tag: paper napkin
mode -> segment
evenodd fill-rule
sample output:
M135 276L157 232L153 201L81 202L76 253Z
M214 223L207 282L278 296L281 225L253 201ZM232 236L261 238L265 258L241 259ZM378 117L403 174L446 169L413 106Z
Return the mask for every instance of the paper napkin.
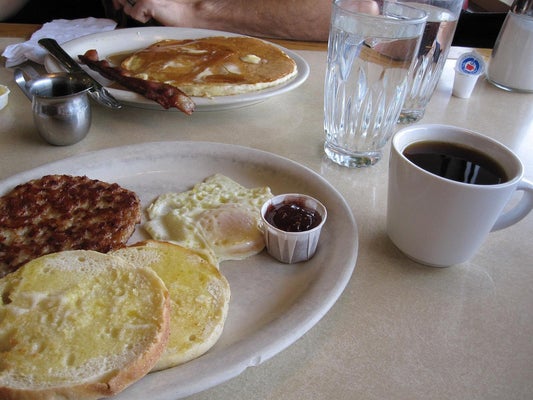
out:
M105 19L90 17L89 18L69 20L63 19L54 20L43 25L41 29L35 32L28 41L7 46L2 54L6 59L6 67L10 67L15 66L25 61L30 60L38 63L43 64L47 51L38 44L39 39L47 37L55 39L60 44L79 37L94 33L113 30L116 26L117 22L109 19Z

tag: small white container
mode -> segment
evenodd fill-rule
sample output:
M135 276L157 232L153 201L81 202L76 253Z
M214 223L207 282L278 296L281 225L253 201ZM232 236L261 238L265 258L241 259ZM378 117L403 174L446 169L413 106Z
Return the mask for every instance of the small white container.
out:
M7 86L1 85L0 86L0 110L4 108L5 108L8 103L8 96L10 92L9 88Z
M462 98L469 98L480 75L484 74L485 68L485 63L482 57L476 51L462 54L457 60L455 70L455 76L452 94L457 97Z
M283 194L274 197L265 203L261 209L261 215L263 223L263 230L266 248L269 254L276 259L284 263L296 263L308 260L315 254L321 231L327 217L327 211L324 205L312 197L301 194ZM267 221L266 215L272 207L276 207L283 204L295 204L315 212L320 215L321 220L317 226L311 229L299 232L288 232L278 228Z

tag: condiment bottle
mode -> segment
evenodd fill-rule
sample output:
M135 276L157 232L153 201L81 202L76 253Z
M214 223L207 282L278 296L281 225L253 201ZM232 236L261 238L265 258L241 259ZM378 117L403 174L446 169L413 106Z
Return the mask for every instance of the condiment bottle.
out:
M533 0L515 0L503 24L495 44L490 60L487 73L489 81L500 88L511 91L533 92Z

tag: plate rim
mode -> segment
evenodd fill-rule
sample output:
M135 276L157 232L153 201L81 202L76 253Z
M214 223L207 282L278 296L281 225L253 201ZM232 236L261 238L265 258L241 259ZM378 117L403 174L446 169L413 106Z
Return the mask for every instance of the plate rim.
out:
M229 96L219 96L212 98L192 97L196 104L196 111L215 111L248 106L264 101L270 98L293 90L302 85L310 75L310 67L306 60L295 52L263 38L256 38L279 48L295 60L299 71L295 77L279 85L259 91ZM132 27L95 33L72 39L61 44L65 51L76 60L78 55L73 53L71 49L87 42L92 43L99 40L105 40L136 36L154 42L158 40L203 37L215 35L233 37L251 37L251 36L216 30L176 27ZM133 92L106 86L108 82L98 74L81 65L87 72L101 83L123 104L131 107L145 109L164 111L179 112L179 110L172 108L165 110L160 105ZM50 54L46 54L44 60L44 67L48 73L65 71ZM131 50L146 47L146 44L142 46L129 46L126 50ZM105 58L108 53L102 53ZM86 46L95 48L97 46Z
M0 181L0 196L19 183L44 175L48 171L55 174L64 165L77 163L76 168L83 171L85 164L98 162L99 158L106 158L111 154L126 154L134 158L141 154L146 158L150 148L162 148L170 150L174 147L212 149L238 158L239 153L249 160L261 159L277 161L280 169L288 173L287 168L295 169L297 173L313 177L316 183L332 194L332 198L342 204L344 216L350 220L350 230L354 234L352 252L346 251L346 259L340 271L341 275L329 280L326 272L313 279L311 287L306 291L282 313L281 317L269 322L252 335L228 346L215 353L208 352L196 360L200 360L200 365L210 365L209 373L204 375L197 373L195 360L176 367L150 374L112 398L119 400L143 398L147 393L142 387L148 385L151 400L174 400L206 390L218 385L239 375L250 366L256 366L276 355L294 343L320 321L342 295L355 269L358 255L359 235L356 221L348 204L342 195L322 176L308 167L290 159L267 151L239 145L206 141L160 141L158 142L146 142L102 149L79 154L55 161L18 173ZM298 326L290 328L290 334L285 334L281 337L268 337L275 331L303 306L307 307L305 317L297 314ZM177 375L189 375L188 387L176 387L172 382L176 375L176 368L179 368ZM326 278L329 291L324 292L322 285ZM161 379L165 381L165 386L158 383ZM257 349L257 341L264 344ZM315 305L319 311L308 308ZM320 298L312 296L319 294ZM119 158L118 162L125 162Z

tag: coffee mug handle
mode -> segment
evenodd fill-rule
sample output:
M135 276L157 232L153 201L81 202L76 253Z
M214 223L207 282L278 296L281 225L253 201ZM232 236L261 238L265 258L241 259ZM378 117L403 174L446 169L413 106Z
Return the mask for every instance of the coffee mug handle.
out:
M510 226L516 223L525 217L533 208L533 183L523 178L519 183L516 190L524 192L522 197L518 203L512 209L501 215L495 223L491 231L496 231Z

